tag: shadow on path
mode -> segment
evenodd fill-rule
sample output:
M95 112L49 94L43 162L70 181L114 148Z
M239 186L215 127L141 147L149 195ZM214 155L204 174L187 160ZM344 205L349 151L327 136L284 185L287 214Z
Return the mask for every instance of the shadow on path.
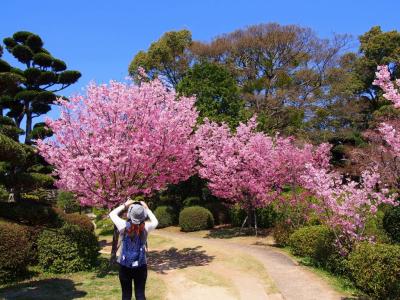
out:
M3 289L0 289L0 299L9 300L51 300L55 299L60 300L70 300L84 297L88 293L75 289L81 284L75 284L72 280L66 279L47 279L35 281L27 283L16 284L11 287Z
M204 266L209 264L214 258L214 256L207 255L206 250L200 250L202 246L197 246L193 248L186 248L179 250L177 248L171 247L170 249L158 251L151 251L148 253L149 269L162 274L169 270L178 269L183 269L192 266Z
M254 228L243 228L241 231L239 227L229 227L225 227L215 228L210 230L210 232L204 237L206 238L210 238L227 239L236 237L247 236L255 236L255 233ZM258 229L258 237L265 237L269 235L271 230L272 229Z

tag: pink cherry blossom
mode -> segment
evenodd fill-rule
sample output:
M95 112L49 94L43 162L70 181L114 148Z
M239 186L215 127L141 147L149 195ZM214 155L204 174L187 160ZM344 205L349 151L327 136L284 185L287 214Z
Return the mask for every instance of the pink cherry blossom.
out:
M310 144L297 145L292 137L284 138L279 136L271 137L261 132L256 132L256 118L252 117L246 124L241 123L233 134L226 124L219 125L206 119L204 124L197 130L196 136L199 152L199 175L208 180L208 186L214 195L224 199L229 203L238 203L245 209L262 207L276 199L282 187L286 185L298 185L301 176L305 170L306 163L314 163L320 166L325 166L329 160L324 157L331 147L325 143L315 150Z
M67 101L60 99L61 115L59 119L46 121L48 126L54 133L54 138L36 141L38 148L42 156L55 167L55 174L58 178L57 187L76 193L82 205L113 207L124 202L129 195L150 194L154 191L162 189L168 184L185 180L195 172L194 168L196 160L193 132L198 114L194 107L195 98L182 97L178 99L176 93L165 88L159 80L146 82L141 82L140 86L112 81L107 85L88 85L86 96L76 96Z
M387 189L378 190L380 174L373 168L363 172L361 178L361 182L356 182L345 178L337 172L329 169L316 167L308 163L307 168L308 172L302 176L303 182L305 187L316 195L320 202L314 206L318 214L324 222L334 229L337 235L337 241L343 249L351 247L355 241L363 240L367 238L364 231L366 222L369 218L375 216L379 205L383 203L392 205L396 205L395 194L390 195Z

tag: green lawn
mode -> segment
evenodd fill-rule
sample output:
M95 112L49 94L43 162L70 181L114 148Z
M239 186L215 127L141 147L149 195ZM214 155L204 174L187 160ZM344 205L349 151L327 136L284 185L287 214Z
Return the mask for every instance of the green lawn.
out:
M54 276L41 275L31 280L22 283L16 284L10 287L0 289L0 298L7 300L51 300L55 299L64 300L81 298L86 299L101 300L110 299L117 299L121 297L120 286L118 280L118 275L114 272L103 277L98 277L95 272L81 272L79 273L69 274ZM149 278L146 289L147 299L158 300L165 299L165 286L162 280L153 272L149 272Z
M103 254L100 260L100 266L94 270L89 272L81 272L69 274L52 274L44 273L36 267L31 268L32 273L36 273L36 275L30 279L18 283L0 286L0 299L9 300L64 300L75 299L110 300L120 299L121 295L120 284L119 285L117 267L110 271L106 272L104 266L108 265L108 256ZM146 292L147 299L154 300L161 300L165 299L166 287L163 281L156 272L149 271Z

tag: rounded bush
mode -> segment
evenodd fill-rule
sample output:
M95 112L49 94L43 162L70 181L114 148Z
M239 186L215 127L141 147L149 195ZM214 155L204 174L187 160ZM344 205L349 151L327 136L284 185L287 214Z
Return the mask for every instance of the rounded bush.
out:
M209 210L205 208L198 206L188 207L183 209L180 213L179 218L179 225L181 228L181 230L186 232L195 231L212 228L214 225L214 221L213 216Z
M289 240L289 244L294 254L299 256L308 257L314 261L326 265L328 259L334 252L334 245L335 237L333 232L328 227L321 225L315 225L313 226L308 226L300 228L295 231L290 235Z
M99 253L99 248L97 239L93 232L82 229L75 225L65 224L63 227L55 230L44 230L40 235L38 241L38 247L39 265L46 271L53 273L67 273L81 271L90 269L96 264Z
M64 221L64 222L68 223L72 225L76 225L81 228L88 231L94 231L94 225L88 216L87 216L83 214L75 213L71 213L73 214L64 214L61 216L60 216Z
M0 224L0 282L11 281L27 272L27 267L30 261L30 255L31 245L27 230L22 226L12 223L5 222Z
M349 256L348 265L352 278L358 288L359 288L371 296L378 299L399 299L400 291L400 246L387 244L377 244L361 243L356 248Z
M385 215L383 219L383 226L385 230L389 235L391 239L395 242L400 243L400 206L398 206L390 209Z
M184 207L199 206L200 206L201 202L201 201L200 197L196 196L190 196L192 197L188 197L182 201L184 202L183 203Z
M175 212L172 207L168 206L158 206L154 212L154 213L158 220L159 221L158 226L160 228L169 227L167 226L175 225L176 223L177 217Z

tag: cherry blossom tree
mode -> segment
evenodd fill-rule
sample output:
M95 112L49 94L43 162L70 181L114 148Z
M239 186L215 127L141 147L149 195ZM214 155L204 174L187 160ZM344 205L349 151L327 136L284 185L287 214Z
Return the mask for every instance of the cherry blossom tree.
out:
M57 120L47 120L47 125L54 133L54 139L41 140L37 141L38 148L42 156L55 167L55 174L58 178L57 187L76 193L81 205L113 207L126 201L127 197L142 194L146 195L163 188L168 184L187 179L194 172L195 158L195 144L191 135L196 121L197 113L194 107L194 99L182 97L177 101L175 92L167 90L158 80L144 82L139 86L120 83L113 81L108 85L96 85L92 84L88 87L86 96L76 96L67 101L61 99L57 100L61 106L61 117Z
M379 66L376 74L376 78L373 83L381 88L384 92L383 97L392 102L395 108L400 108L400 94L397 87L400 87L400 79L398 79L393 82L391 80L391 75L388 66ZM398 158L400 155L400 135L398 131L394 126L389 123L384 122L380 125L379 130L390 147L390 151Z
M238 204L242 208L247 210L249 221L247 225L251 226L255 208L263 207L277 198L280 191L284 185L298 186L301 173L305 170L306 163L316 163L324 165L328 161L323 157L328 148L324 143L315 153L312 146L307 144L302 147L296 146L294 138L270 137L261 132L256 132L256 118L254 117L245 124L241 123L233 134L225 123L221 125L207 120L196 132L200 163L199 172L200 176L208 180L208 186L214 195L223 199L230 204Z
M37 140L37 146L41 155L55 167L55 174L58 179L56 185L61 189L74 192L82 205L112 208L126 201L127 197L138 195L148 195L157 190L165 188L167 184L177 183L190 177L195 171L194 167L196 162L195 143L192 135L198 114L194 107L195 98L182 97L178 99L175 92L165 88L159 80L144 81L139 85L128 84L111 81L109 85L88 85L86 96L76 96L67 101L58 98L61 109L60 119L46 121L47 125L54 133L54 139Z
M379 206L384 203L391 205L397 205L396 194L390 194L388 189L383 184L382 179L385 183L396 182L396 179L386 176L382 177L382 172L390 170L397 170L398 164L395 158L400 156L400 136L397 130L398 126L394 126L396 122L384 122L378 127L378 131L389 147L384 147L373 131L367 132L366 136L378 149L367 149L366 153L369 157L359 157L365 169L361 173L361 180L357 182L349 179L328 167L318 167L307 163L307 172L302 176L303 186L316 195L320 202L314 208L324 222L334 229L340 250L345 253L351 249L355 242L373 238L365 234L365 227L367 220L375 217ZM400 95L394 85L400 86L400 80L396 80L394 84L391 80L391 76L387 66L379 66L374 84L380 86L384 92L383 96L394 104L394 108L400 108Z
M394 194L390 195L387 188L377 189L380 183L380 176L374 168L366 170L362 173L360 182L353 181L345 178L337 172L328 168L324 168L316 167L311 164L306 164L307 171L302 177L304 186L316 195L319 200L318 204L314 206L315 210L323 221L333 229L336 235L338 245L341 251L345 253L350 250L354 242L370 238L365 235L365 224L368 219L375 216L377 212L378 206L384 203L392 205L396 205L395 201L396 195Z

